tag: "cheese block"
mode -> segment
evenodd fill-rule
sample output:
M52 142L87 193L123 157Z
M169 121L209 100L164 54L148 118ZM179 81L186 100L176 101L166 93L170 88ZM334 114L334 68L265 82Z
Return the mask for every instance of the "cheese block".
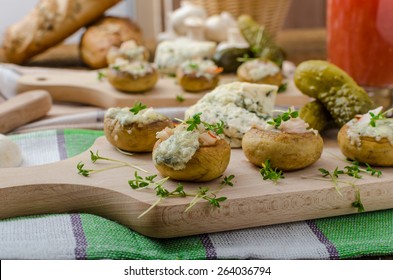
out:
M179 65L186 60L191 59L211 59L215 52L216 46L216 42L206 41L195 41L185 38L180 38L182 39L164 41L158 44L155 55L155 59L154 61L160 73L175 75Z
M233 148L237 148L241 147L241 141L244 134L254 125L261 126L265 125L265 120L271 117L275 102L278 86L240 82L232 82L234 83L225 84L218 87L211 92L207 94L185 112L185 120L202 111L201 120L210 123L224 122L224 134L225 138Z

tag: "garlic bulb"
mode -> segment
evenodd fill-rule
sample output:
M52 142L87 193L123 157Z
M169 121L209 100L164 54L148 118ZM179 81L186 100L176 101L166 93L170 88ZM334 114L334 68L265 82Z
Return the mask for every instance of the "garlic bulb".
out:
M173 28L178 35L185 35L187 31L187 29L184 23L185 19L191 16L194 16L202 18L203 20L207 18L206 12L203 7L202 7L195 5L188 1L182 1L181 3L181 7L173 12L170 17L169 22L169 23Z
M22 155L20 149L17 144L16 144L10 139L4 135L0 133L0 168L17 167L21 165L23 158L22 160Z

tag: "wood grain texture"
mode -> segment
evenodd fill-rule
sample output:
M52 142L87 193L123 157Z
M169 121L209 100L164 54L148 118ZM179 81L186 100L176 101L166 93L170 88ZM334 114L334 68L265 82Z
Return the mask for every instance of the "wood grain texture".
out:
M334 140L326 140L322 158L313 165L303 170L285 173L285 178L275 185L269 181L263 181L256 167L249 163L244 156L241 149L232 149L231 161L224 175L235 174L235 187L225 187L219 194L228 198L219 208L213 208L206 202L199 202L189 212L184 212L192 198L168 198L139 220L139 215L154 203L157 198L154 191L150 189L135 191L128 186L128 180L133 178L134 170L125 168L115 169L85 177L77 174L76 164L82 160L88 168L107 167L107 163L90 163L89 151L75 157L52 164L23 168L0 169L0 218L49 213L84 212L99 215L118 222L129 227L138 232L151 237L166 238L254 227L296 221L356 213L357 209L351 206L356 196L354 187L346 186L341 187L341 197L330 182L315 180L310 177L322 178L318 175L318 168L322 167L331 171L337 166L342 168L346 163L338 159L343 157L337 147ZM393 208L393 171L386 167L381 178L366 175L356 182L366 211ZM150 153L138 154L131 157L118 153L104 138L100 137L91 148L94 152L99 149L100 155L117 159L131 161L153 173L157 173L152 162ZM186 191L196 190L200 186L208 186L212 188L218 185L221 179L206 183L184 183ZM166 187L172 190L178 183L169 180Z
M20 94L0 104L0 133L7 133L20 126L41 118L45 116L51 108L52 104L52 100L50 95L47 91L41 90L35 90Z
M188 93L182 90L174 78L166 77L161 77L155 87L150 91L143 93L124 93L119 91L114 88L105 80L99 82L97 71L64 71L60 72L56 71L47 71L40 73L26 73L20 77L17 83L17 91L21 92L38 89L43 89L47 90L55 101L59 101L80 103L105 108L131 106L137 101L144 103L149 106L158 107L185 107L195 104L207 91L199 93ZM302 95L291 82L287 92L277 95L276 106L302 106L310 99L306 96ZM236 77L232 75L226 75L220 78L220 84L236 81ZM184 97L184 101L180 102L175 97L180 94Z

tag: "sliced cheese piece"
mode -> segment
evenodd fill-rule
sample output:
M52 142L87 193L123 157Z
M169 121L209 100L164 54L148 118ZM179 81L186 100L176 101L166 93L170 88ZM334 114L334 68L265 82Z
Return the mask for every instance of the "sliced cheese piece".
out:
M201 119L209 123L216 123L222 120L224 123L224 131L225 139L230 143L233 148L241 147L241 141L243 136L252 126L257 125L261 126L265 125L265 120L271 116L274 107L278 86L239 82L232 83L221 85L211 92L207 94L185 112L185 119L191 117L195 114L202 112Z

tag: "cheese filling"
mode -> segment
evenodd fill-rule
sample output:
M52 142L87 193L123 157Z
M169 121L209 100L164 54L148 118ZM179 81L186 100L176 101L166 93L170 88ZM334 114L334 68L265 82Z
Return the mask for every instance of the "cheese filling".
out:
M220 69L216 66L214 62L210 60L190 60L183 62L180 66L181 72L182 70L185 75L193 75L198 78L200 77L204 77L209 80L210 80L217 76L217 75L220 71Z
M351 145L356 145L357 147L361 147L361 137L369 137L374 138L377 142L384 138L388 139L391 145L393 145L393 119L389 118L387 119L375 120L375 127L371 126L368 122L359 122L356 118L347 123L348 126L347 135L349 137Z
M211 92L207 94L194 105L189 108L186 112L185 118L188 118L199 112L203 112L200 118L209 123L216 123L222 120L224 123L224 133L225 139L230 143L231 147L236 148L241 147L241 141L244 135L249 129L255 125L261 126L265 126L265 120L269 118L274 106L277 89L277 86L235 82L222 85Z
M131 62L125 59L121 58L117 58L115 62L109 66L112 69L117 70L115 71L125 72L130 74L136 77L141 77L145 76L154 72L154 67L149 63L145 61L135 61Z
M188 161L190 161L192 157L199 148L199 132L195 130L193 131L187 131L185 126L183 127L179 127L175 129L173 134L166 140L160 143L156 149L154 153L153 159L155 163L160 165L164 164L176 170L181 170L185 168Z
M263 79L267 77L268 76L273 76L280 72L280 68L275 64L273 62L267 61L266 62L256 59L244 63L244 66L250 79L253 81L258 81Z
M149 108L142 110L135 115L133 112L130 112L130 108L126 107L122 108L110 108L105 112L105 117L119 121L120 124L124 126L128 126L132 124L145 125L158 121L165 120L167 119L167 117L157 112L153 108Z

